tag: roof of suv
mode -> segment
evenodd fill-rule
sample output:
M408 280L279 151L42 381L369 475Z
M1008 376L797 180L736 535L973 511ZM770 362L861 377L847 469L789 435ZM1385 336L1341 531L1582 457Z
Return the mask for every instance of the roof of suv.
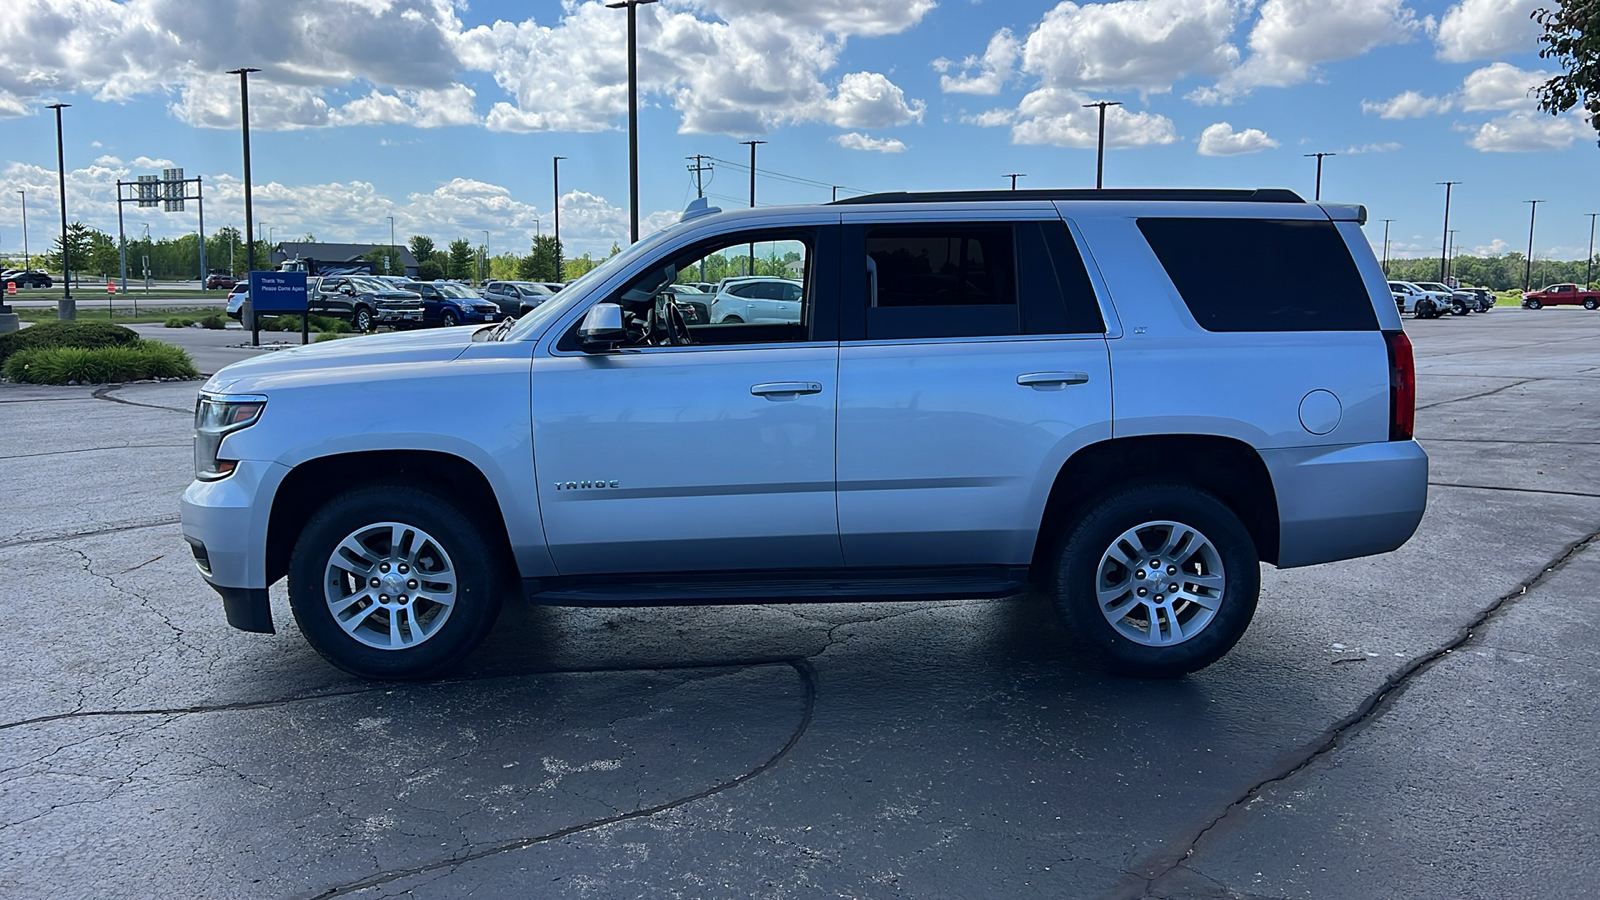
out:
M1259 189L1053 189L908 192L889 192L869 194L837 200L829 205L843 205L889 203L940 203L970 201L1178 201L1304 203L1304 199L1294 192L1286 189L1263 188Z

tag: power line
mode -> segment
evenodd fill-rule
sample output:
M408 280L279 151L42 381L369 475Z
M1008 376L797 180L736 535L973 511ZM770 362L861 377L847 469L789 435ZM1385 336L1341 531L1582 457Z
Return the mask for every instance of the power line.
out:
M871 191L855 188L779 172L766 168L760 168L757 176L772 178L800 185L830 190L836 187L855 193L862 194L873 193ZM739 171L749 172L749 165L715 157L707 157L714 162Z

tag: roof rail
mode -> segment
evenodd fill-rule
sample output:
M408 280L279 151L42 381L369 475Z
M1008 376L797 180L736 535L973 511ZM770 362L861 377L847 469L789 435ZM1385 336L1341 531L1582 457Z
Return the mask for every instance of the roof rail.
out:
M1184 201L1305 203L1304 199L1291 190L1275 188L1245 189L1159 189L1043 189L910 192L884 192L839 199L830 205L893 203L918 203L1025 200L1040 201Z

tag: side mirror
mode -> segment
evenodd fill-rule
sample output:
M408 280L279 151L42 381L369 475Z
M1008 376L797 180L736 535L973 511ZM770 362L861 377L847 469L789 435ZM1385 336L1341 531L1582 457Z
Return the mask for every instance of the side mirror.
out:
M579 327L579 336L582 349L586 352L602 352L613 350L626 339L621 306L613 303L600 303L588 311Z

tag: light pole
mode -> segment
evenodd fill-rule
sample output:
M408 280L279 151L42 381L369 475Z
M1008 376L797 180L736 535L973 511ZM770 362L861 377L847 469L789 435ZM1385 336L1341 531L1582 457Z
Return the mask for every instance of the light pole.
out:
M1444 243L1441 249L1440 272L1439 281L1443 283L1445 270L1449 227L1448 229L1451 192L1453 186L1462 182L1448 181L1435 184L1446 186L1446 193L1444 215Z
M1537 205L1545 201L1539 200L1523 201L1530 204L1530 225L1528 249L1527 256L1525 260L1525 292L1531 290L1531 269L1533 253L1534 229Z
M1021 177L1026 177L1026 173L1012 173L1001 176L1011 179L1011 190L1017 190L1017 179Z
M768 142L765 141L752 140L740 143L750 146L750 173L749 204L752 209L756 204L756 152L757 146ZM755 275L754 243L749 245L749 268L746 275Z
M1323 157L1336 156L1338 153L1328 152L1313 153L1303 154L1304 157L1315 157L1317 161L1315 189L1314 201L1320 201L1320 189L1322 177L1322 173Z
M1096 189L1103 189L1103 163L1104 159L1106 108L1112 106L1120 106L1122 102L1108 101L1098 101L1082 105L1084 108L1097 107L1099 111L1099 121L1096 175Z
M1588 287L1594 283L1595 252L1595 216L1600 216L1600 213L1589 213L1589 258L1584 259L1584 287ZM22 216L22 253L27 254L27 216Z
M485 240L481 256L480 269L480 283L484 282L489 269L488 256L488 252L490 237L490 232L484 229Z
M1390 223L1394 220L1390 219L1383 219L1385 226L1383 252L1383 262L1382 269L1386 277L1388 276L1387 265L1388 265L1390 240L1389 241Z
M630 175L630 242L637 242L639 238L638 189L638 145L637 140L638 124L637 91L636 10L639 5L657 2L657 0L619 0L619 2L607 3L607 8L627 8L628 96Z
M1456 237L1460 229L1453 229L1448 232L1449 236L1449 258L1450 262L1446 276L1454 277L1454 263L1458 255L1458 243Z
M28 247L26 211L26 191L24 189L17 192L21 195L22 213L22 228L24 241L25 257L25 262L24 271L31 271L31 259Z
M390 264L392 258L395 265L399 266L399 260L396 258L397 254L395 242L395 225L394 216L391 215L386 217L390 223L391 229L391 239L389 247L389 252L385 262L385 274L389 274Z
M71 295L70 259L66 205L66 195L62 122L62 110L71 104L56 103L45 107L55 110L58 142L58 171L60 198L63 292L63 298L58 311L58 319L62 321L76 320L76 304Z
M560 203L559 180L559 162L567 158L560 156L553 156L553 210L554 220L553 227L555 243L555 255L556 281L562 281L562 248L560 242Z
M238 74L240 82L242 148L246 229L247 272L246 279L250 277L249 273L256 270L254 233L253 200L248 102L248 75L261 70L253 68L243 67L233 70L228 70L226 74ZM253 311L253 303L250 318L253 346L259 346L259 331Z

